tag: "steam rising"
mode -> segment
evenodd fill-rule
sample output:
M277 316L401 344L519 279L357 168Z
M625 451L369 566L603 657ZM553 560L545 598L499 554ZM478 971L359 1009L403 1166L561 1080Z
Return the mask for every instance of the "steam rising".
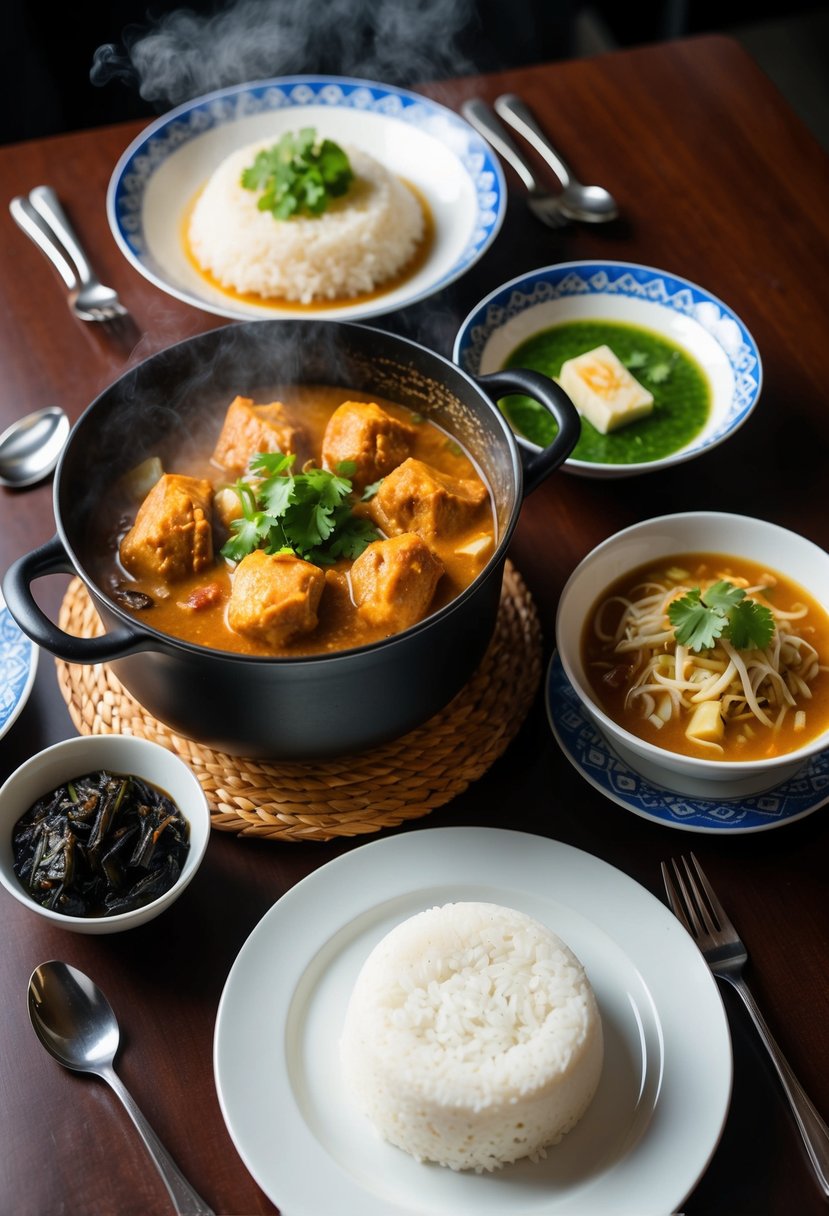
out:
M340 74L400 85L472 72L475 67L460 49L460 36L474 20L475 0L324 0L316 5L309 0L239 0L206 15L183 7L144 26L128 26L123 33L123 46L105 45L97 49L89 78L98 86L117 78L138 89L141 97L163 109L223 87L277 76L307 73Z

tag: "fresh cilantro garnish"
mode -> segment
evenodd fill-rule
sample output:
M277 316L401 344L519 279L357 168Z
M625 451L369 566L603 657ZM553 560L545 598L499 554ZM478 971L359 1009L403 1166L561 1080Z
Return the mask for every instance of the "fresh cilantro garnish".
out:
M295 215L321 215L327 208L330 200L346 193L354 177L347 154L339 145L328 139L318 141L315 128L303 128L296 134L286 132L274 146L259 152L252 165L243 170L240 181L244 188L262 192L257 204L260 210L271 212L276 219L285 220Z
M377 493L384 478L381 478L365 487L362 496L362 501L370 501Z
M669 357L651 362L651 358L647 353L640 351L632 351L623 361L626 368L631 371L637 371L652 384L659 385L669 380L678 357L677 352L672 352Z
M352 513L352 485L348 477L319 468L311 468L295 475L292 471L295 456L278 453L259 453L249 462L252 472L264 475L255 485L241 479L235 485L244 515L231 523L231 535L220 551L223 556L237 563L258 547L268 553L291 552L318 565L328 565L340 557L355 558L380 535L369 521ZM350 461L339 466L351 471Z
M697 651L711 648L721 636L729 640L736 649L763 649L769 645L774 633L774 618L769 608L746 596L746 592L727 580L719 580L702 593L698 586L672 602L668 609L668 619L674 627L677 642Z
M763 649L770 644L774 631L774 621L770 610L756 601L746 597L729 614L729 632L732 645L737 649Z
M645 370L645 374L648 380L654 384L661 384L668 380L672 374L674 359L655 363Z

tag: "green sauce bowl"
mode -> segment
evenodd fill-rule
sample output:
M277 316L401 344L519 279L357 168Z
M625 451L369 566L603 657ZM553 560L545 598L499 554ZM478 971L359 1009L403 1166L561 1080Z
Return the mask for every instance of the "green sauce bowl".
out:
M532 368L556 379L564 361L606 344L655 399L651 414L603 435L583 417L581 437L563 469L592 478L622 477L649 472L698 457L730 437L748 419L760 396L763 369L756 343L737 315L719 299L689 281L651 267L619 261L566 262L532 271L499 286L477 305L460 325L452 356L461 368L474 375L515 367ZM510 396L498 402L521 442L532 448L546 446L552 437L553 420L528 399Z

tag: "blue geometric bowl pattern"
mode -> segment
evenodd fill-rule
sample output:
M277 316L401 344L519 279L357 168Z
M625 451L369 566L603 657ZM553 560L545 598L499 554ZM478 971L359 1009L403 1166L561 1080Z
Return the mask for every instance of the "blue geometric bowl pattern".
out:
M829 751L813 756L795 776L769 791L736 799L707 799L677 794L649 782L620 760L590 720L566 675L556 652L549 665L546 684L547 714L553 733L566 756L588 782L622 807L665 826L704 833L750 833L777 827L810 814L829 801Z
M27 700L33 680L38 652L29 638L22 633L4 603L0 600L0 738L9 729Z
M478 374L484 349L491 335L509 320L530 308L551 301L577 296L628 298L658 305L696 321L721 347L731 367L735 383L732 402L719 427L698 444L700 450L720 441L723 436L742 422L756 403L762 386L762 366L756 343L739 318L721 301L700 287L684 279L651 267L625 262L586 261L548 266L518 277L491 293L465 320L456 338L454 359L467 373Z
M385 116L434 136L454 152L473 183L477 202L474 229L465 249L449 272L433 289L453 280L479 256L497 233L506 209L506 194L502 167L486 144L459 115L422 95L370 81L344 78L295 76L220 90L179 106L150 125L124 154L112 178L112 206L121 238L138 259L147 254L142 221L143 197L151 175L181 146L212 129L256 114L317 105Z

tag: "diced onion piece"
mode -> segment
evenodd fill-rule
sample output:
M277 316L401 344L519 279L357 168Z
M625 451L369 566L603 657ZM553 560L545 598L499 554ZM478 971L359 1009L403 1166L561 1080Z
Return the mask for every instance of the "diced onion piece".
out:
M491 535L483 534L476 537L455 549L456 555L470 556L474 557L482 555L491 545L492 541Z
M125 474L121 479L121 486L130 497L142 501L163 475L164 471L160 458L154 455L146 459Z
M222 487L215 492L213 503L216 515L227 528L233 520L242 517L243 512L241 499L235 489L231 487Z
M804 710L799 710L795 712L794 721L794 731L801 731L805 729L806 721L806 715Z

